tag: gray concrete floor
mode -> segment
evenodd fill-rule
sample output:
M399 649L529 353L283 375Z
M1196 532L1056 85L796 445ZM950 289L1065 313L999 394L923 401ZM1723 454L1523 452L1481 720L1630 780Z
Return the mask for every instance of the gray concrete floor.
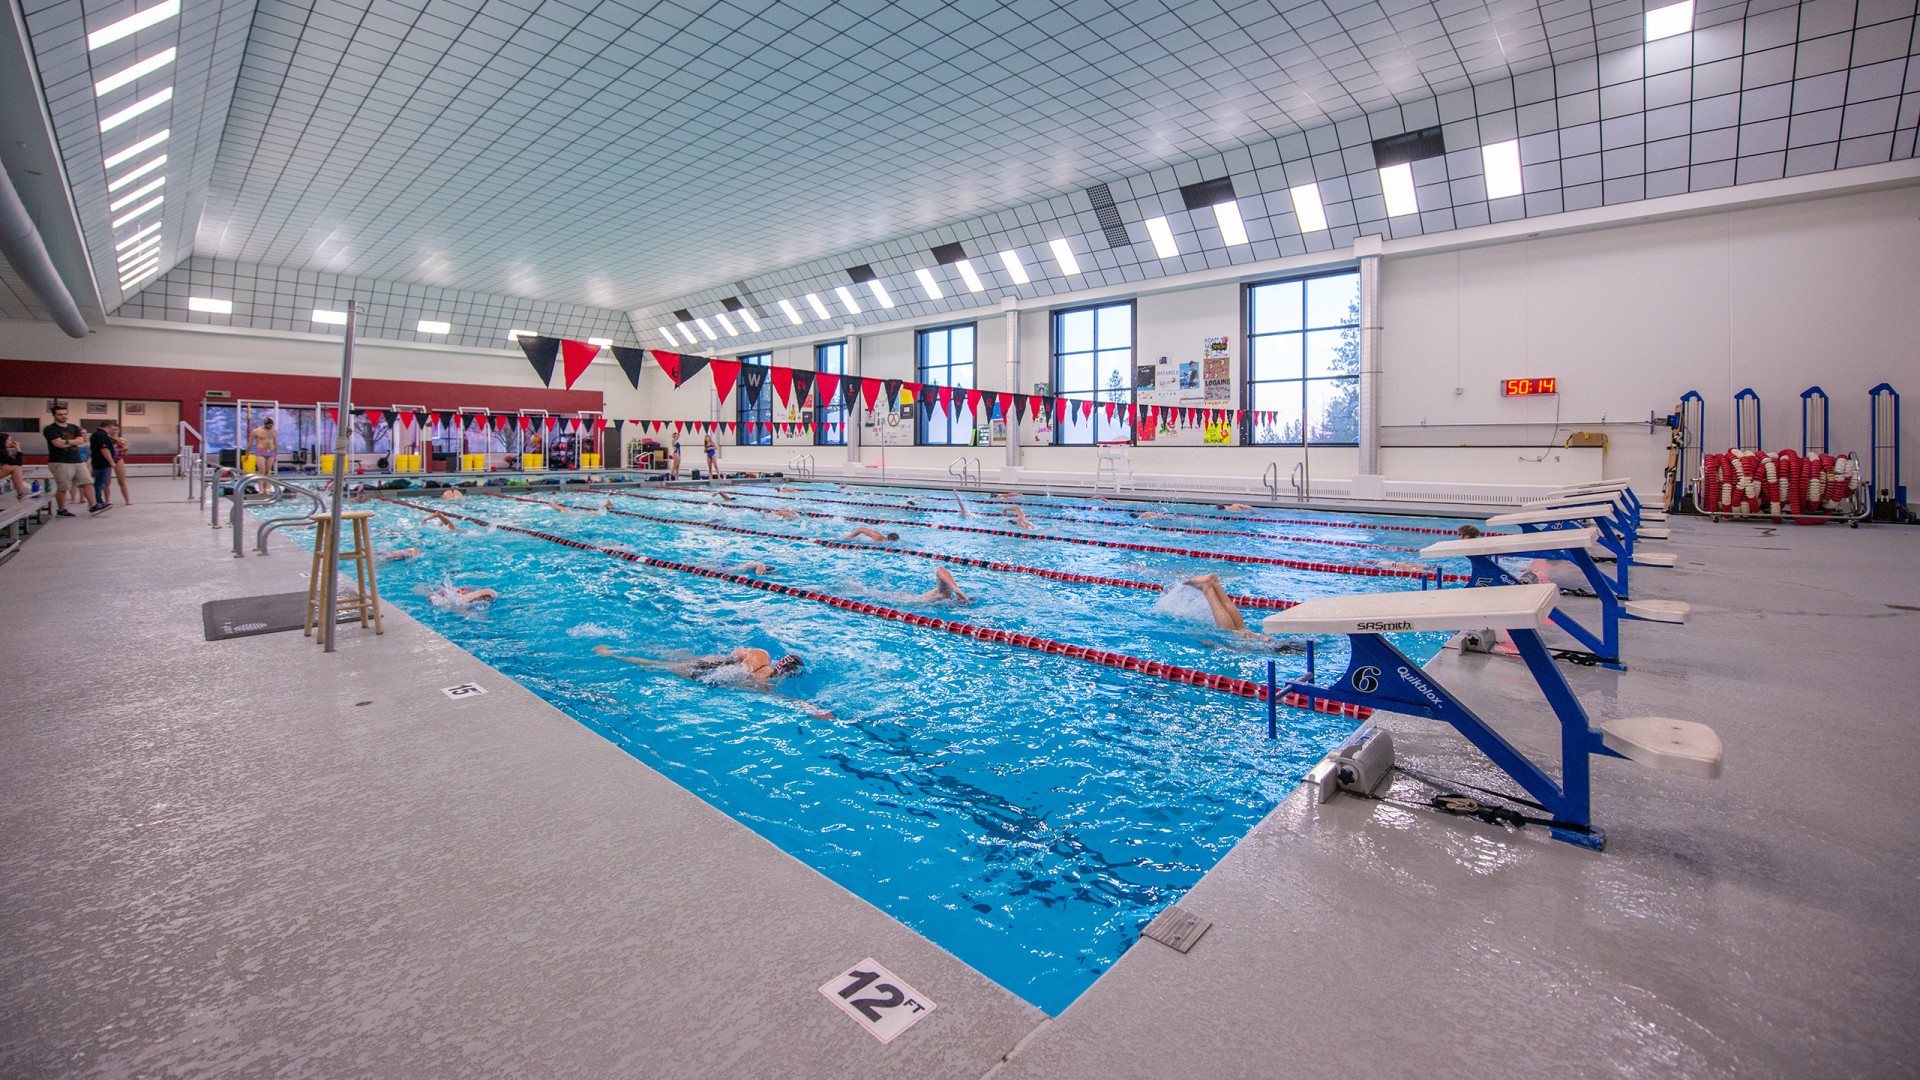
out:
M1610 835L1604 855L1503 829L1345 799L1321 807L1290 797L1182 902L1215 924L1189 955L1143 941L1062 1016L1051 1020L395 611L383 637L347 628L333 657L292 633L204 643L198 622L203 600L304 589L307 560L291 547L239 561L172 482L136 481L137 505L49 526L0 572L0 1077L103 1076L1189 1077L1440 1076L1912 1077L1917 1065L1916 746L1908 715L1920 644L1920 529L1777 528L1677 521L1678 570L1642 572L1637 593L1692 601L1691 626L1628 625L1629 672L1569 671L1596 718L1659 713L1711 723L1727 743L1726 777L1705 783L1598 760L1594 816ZM816 992L821 983L871 955L939 1004L891 1045L878 1044ZM1432 668L1530 750L1556 745L1517 660L1446 654ZM1402 759L1445 775L1487 778L1488 768L1449 729L1390 716ZM491 692L455 703L438 689L470 680Z

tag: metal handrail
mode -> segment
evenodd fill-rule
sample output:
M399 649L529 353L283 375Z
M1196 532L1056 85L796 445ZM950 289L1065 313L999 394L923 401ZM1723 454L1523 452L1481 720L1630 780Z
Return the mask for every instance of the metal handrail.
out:
M813 479L815 475L815 460L813 455L809 453L795 454L789 461L787 467L796 477L804 479Z
M977 456L972 458L962 455L948 465L948 475L958 478L963 485L978 485L983 479L983 464Z
M1307 497L1307 485L1308 481L1307 462L1304 457L1290 473L1290 484L1296 491L1303 502Z
M1262 473L1262 485L1269 493L1272 498L1278 499L1278 461L1272 461Z
M266 541L269 533L285 526L311 523L312 515L302 514L292 516L263 519L256 532L256 551L260 556L268 554ZM282 479L274 482L287 490L310 499L314 505L313 514L320 514L328 509L326 501L319 493L300 485L290 483Z

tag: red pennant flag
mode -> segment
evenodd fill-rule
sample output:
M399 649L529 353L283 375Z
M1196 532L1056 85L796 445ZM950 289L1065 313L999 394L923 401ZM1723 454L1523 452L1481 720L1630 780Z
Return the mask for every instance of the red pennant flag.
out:
M999 392L997 398L1002 418L1008 420L1013 419L1014 405L1014 395L1010 392Z
M1056 397L1054 400L1055 405L1056 425L1063 426L1066 420L1068 405L1068 399L1063 397Z
M974 417L976 424L982 419L980 412L980 404L982 397L982 392L976 388L971 388L966 391L965 399L969 413Z
M793 369L781 366L775 366L770 369L769 374L780 405L786 405L791 397L793 377Z
M822 372L816 374L815 378L818 391L817 400L823 407L834 400L841 376L837 374Z
M938 387L938 394L937 394L939 405L943 413L951 413L952 395L952 388L948 386L943 386Z
M601 346L584 342L562 339L561 348L564 382L567 389L571 389L601 350Z
M339 409L336 407L327 410L330 421L337 427L339 420Z
M603 416L594 418L593 429L598 432L604 431L608 424L607 419Z
M741 362L715 359L710 362L716 393L723 402L730 396L737 382L741 367Z
M508 426L509 418L505 415L501 415L496 418L496 430L504 432Z
M531 417L524 415L518 416L518 427L523 432L528 431L531 425Z
M1028 408L1030 414L1037 416L1042 412L1044 407L1042 399L1039 395L1030 396Z
M866 409L870 412L875 410L877 401L882 388L880 379L867 378L861 380L861 393Z
M681 384L682 378L679 354L657 350L653 350L653 355L656 361L672 382L676 388Z

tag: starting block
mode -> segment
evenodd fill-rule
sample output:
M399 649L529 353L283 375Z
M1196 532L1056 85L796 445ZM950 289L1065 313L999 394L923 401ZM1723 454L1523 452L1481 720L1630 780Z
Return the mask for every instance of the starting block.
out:
M1487 519L1485 524L1490 527L1516 526L1526 533L1543 533L1592 527L1598 531L1592 555L1596 558L1612 558L1617 564L1614 591L1623 599L1631 596L1629 568L1633 565L1672 567L1678 560L1671 552L1636 552L1633 532L1627 529L1611 503L1591 503L1565 508L1542 508L1498 515Z
M1627 668L1621 657L1619 625L1622 618L1677 623L1687 622L1691 606L1679 601L1653 600L1626 600L1615 590L1612 580L1601 572L1587 550L1598 538L1598 528L1591 527L1493 535L1438 542L1420 550L1422 559L1468 558L1472 566L1469 587L1508 586L1522 584L1498 563L1499 556L1555 559L1571 562L1579 569L1602 604L1601 630L1596 634L1580 624L1572 615L1556 604L1548 619L1588 649L1596 662L1618 671ZM1585 660L1585 654L1575 654L1571 658Z
M1589 505L1606 505L1612 507L1615 519L1622 529L1641 539L1670 539L1670 530L1664 525L1644 523L1643 515L1627 497L1625 493L1589 493L1552 496L1522 504L1521 510L1561 509Z
M1549 499L1596 495L1603 495L1617 498L1636 528L1641 522L1664 522L1669 518L1664 509L1650 508L1644 505L1632 489L1630 479L1623 479L1597 482L1592 484L1570 486L1557 489L1549 495Z
M1552 835L1565 842L1597 850L1604 848L1604 832L1590 823L1590 756L1621 757L1662 770L1711 779L1721 774L1722 748L1718 736L1706 725L1660 717L1641 717L1593 725L1539 637L1559 597L1556 585L1534 584L1419 592L1394 592L1315 599L1265 618L1262 629L1269 635L1346 634L1350 641L1349 667L1336 683L1323 687L1309 682L1291 681L1285 691L1305 697L1430 718L1451 725L1519 784L1553 818ZM1557 782L1382 636L1388 633L1477 629L1507 630L1561 726L1561 781Z

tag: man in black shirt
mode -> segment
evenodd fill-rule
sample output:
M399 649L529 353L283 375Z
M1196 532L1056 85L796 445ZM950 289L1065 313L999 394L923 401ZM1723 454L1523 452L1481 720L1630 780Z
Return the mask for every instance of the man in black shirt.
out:
M86 468L87 448L80 425L68 423L68 408L64 405L58 405L52 409L53 422L42 429L47 444L49 465L55 489L57 517L75 517L66 507L69 497L78 497L79 478Z
M114 440L117 433L117 423L108 421L93 431L89 441L90 457L89 464L93 474L93 503L89 512L96 515L110 508L111 504L107 500L107 493L113 479L113 460Z

